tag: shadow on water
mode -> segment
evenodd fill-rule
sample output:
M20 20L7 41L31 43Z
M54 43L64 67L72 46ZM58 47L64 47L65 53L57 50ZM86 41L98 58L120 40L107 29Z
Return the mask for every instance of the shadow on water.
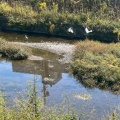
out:
M77 81L79 82L85 87L89 89L99 88L100 90L104 91L108 91L112 93L113 94L120 95L120 82L119 81L113 82L113 83L108 81L104 81L104 82L99 80L93 79L80 79L76 78L79 79Z
M61 55L58 55L54 53L48 51L35 48L32 48L32 51L33 55L42 57L42 58L46 59L57 60L63 58Z
M71 44L75 42L76 41L78 40L76 39L71 39L73 40L67 39L56 37L52 37L51 35L51 37L43 35L34 34L26 33L28 34L24 33L20 33L8 32L0 32L0 36L4 38L8 41L16 42L20 41L18 42L26 42L25 35L29 36L28 37L28 42L36 43L40 42L38 43L43 42L59 42L70 43Z

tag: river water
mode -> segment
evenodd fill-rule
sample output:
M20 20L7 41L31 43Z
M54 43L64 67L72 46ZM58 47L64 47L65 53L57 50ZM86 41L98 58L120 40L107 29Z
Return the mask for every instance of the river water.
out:
M98 120L105 116L109 113L114 109L120 109L120 95L113 94L112 92L106 90L102 90L98 88L92 88L90 89L85 86L84 86L79 82L71 75L70 74L68 70L69 68L69 64L63 64L58 60L62 57L61 56L42 50L34 49L34 54L43 58L42 60L29 60L15 61L11 61L3 59L0 59L0 89L4 94L4 96L8 102L8 105L14 103L14 99L18 97L19 96L18 92L24 96L26 92L34 82L36 83L37 93L37 95L41 97L42 100L43 98L43 103L48 106L52 106L57 104L61 104L66 98L69 100L69 104L75 108L79 115L81 111L86 113L87 115L91 114L95 117L91 119L94 120ZM43 37L32 35L28 35L29 39L28 43L29 42L41 42L45 41L54 42L59 41L61 42L73 44L74 42L75 41L66 40L58 38L53 38ZM4 38L9 41L19 41L23 42L25 41L24 36L24 34L11 33L6 33L0 32L0 36ZM75 94L86 94L90 96L91 96L89 100L84 100L80 98L75 97ZM89 118L83 118L87 120Z

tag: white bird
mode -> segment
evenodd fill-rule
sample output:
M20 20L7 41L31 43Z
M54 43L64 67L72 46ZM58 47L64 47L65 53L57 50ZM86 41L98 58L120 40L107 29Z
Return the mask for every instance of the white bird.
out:
M25 39L28 40L28 36L26 35L25 34Z
M90 33L91 31L92 33L92 30L88 30L87 26L85 29L86 34Z
M73 33L74 33L73 29L70 27L68 30L68 32Z

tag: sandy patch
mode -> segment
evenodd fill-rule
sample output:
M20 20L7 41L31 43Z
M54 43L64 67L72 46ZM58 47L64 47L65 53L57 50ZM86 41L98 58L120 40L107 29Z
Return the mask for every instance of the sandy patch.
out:
M53 53L57 53L56 54L64 56L64 58L59 61L62 63L67 63L71 62L73 58L73 54L75 47L74 45L68 43L64 43L52 42L54 43L49 42L37 43L28 43L14 42L16 44L27 46L40 49L49 51Z
M30 60L42 60L45 59L39 56L36 56L32 55L27 58Z

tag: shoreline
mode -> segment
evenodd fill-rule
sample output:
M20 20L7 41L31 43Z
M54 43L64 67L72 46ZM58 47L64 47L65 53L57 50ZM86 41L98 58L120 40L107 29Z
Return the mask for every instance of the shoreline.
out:
M75 45L72 45L68 43L63 43L57 42L49 43L51 42L36 43L29 43L15 42L11 42L18 45L28 46L28 47L40 49L48 51L59 55L63 56L63 58L59 60L62 64L70 63L72 61L73 57L74 49L75 49Z

